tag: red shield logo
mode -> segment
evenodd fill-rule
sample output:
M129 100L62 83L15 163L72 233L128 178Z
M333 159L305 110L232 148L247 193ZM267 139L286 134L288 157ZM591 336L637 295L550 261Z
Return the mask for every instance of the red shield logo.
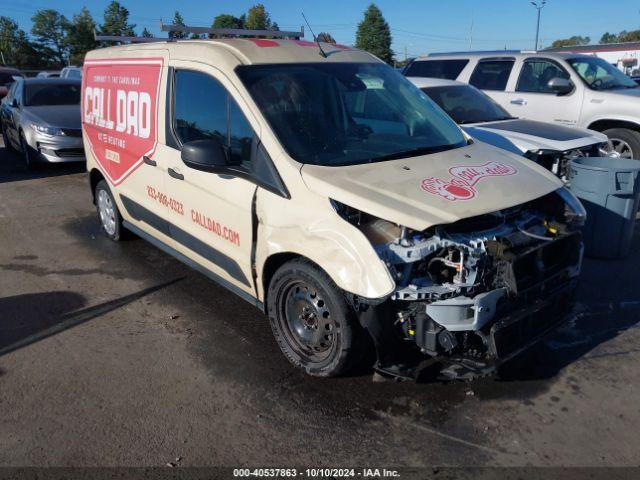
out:
M86 61L83 68L82 103L82 115L83 129L91 150L106 177L115 185L122 183L127 177L141 165L143 156L152 156L157 144L158 124L158 106L163 58L146 58L144 59L91 59Z

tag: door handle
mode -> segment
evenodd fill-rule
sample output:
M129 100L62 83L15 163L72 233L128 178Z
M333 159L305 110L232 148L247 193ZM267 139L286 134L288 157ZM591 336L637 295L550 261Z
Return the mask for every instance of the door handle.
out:
M173 178L180 180L184 180L184 175L171 168L168 168L168 174Z
M157 162L156 161L151 159L145 155L144 157L143 155L143 162L148 165L151 166L157 166Z
M523 99L513 99L515 100L511 100L510 103L516 105L526 105L527 103L527 101Z

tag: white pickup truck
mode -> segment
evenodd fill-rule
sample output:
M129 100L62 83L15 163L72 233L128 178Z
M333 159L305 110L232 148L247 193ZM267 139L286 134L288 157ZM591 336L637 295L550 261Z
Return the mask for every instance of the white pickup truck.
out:
M462 81L481 89L515 116L522 118L587 128L605 133L611 140L614 148L621 157L640 159L640 88L635 82L601 58L578 54L547 52L494 51L490 52L435 54L417 58L404 69L404 75L414 77L431 77Z

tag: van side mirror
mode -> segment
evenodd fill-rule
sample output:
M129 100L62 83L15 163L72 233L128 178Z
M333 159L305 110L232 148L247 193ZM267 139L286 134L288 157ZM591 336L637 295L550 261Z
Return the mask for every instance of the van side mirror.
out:
M208 172L218 172L223 170L230 164L227 155L221 142L216 138L190 141L186 143L182 146L181 157L182 161L189 167L198 170Z
M569 93L573 90L574 86L572 82L569 79L558 77L550 79L547 85L549 89L559 95L564 95Z

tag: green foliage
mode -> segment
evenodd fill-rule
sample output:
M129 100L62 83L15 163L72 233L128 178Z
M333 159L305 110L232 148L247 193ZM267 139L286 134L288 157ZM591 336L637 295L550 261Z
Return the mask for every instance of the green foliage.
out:
M188 38L188 32L176 32L170 31L167 36L172 39L183 39ZM173 19L172 24L180 26L186 26L183 19L182 15L177 11L176 11Z
M552 43L552 48L558 48L570 46L574 46L587 45L590 43L591 39L590 37L577 36L573 36L566 39L561 39L557 40Z
M326 32L322 32L317 35L317 40L323 42L324 42L332 44L337 44L336 40L332 37L332 35Z
M67 38L70 52L70 63L74 65L81 65L87 52L95 48L97 44L94 38L94 32L96 28L96 24L87 8L83 7L79 13L74 15L68 30L68 34Z
M626 31L623 30L617 34L613 34L606 32L601 38L599 43L602 44L619 43L632 42L636 42L640 41L640 30Z
M147 38L153 38L154 36L145 26L141 34L141 36Z
M272 23L270 17L263 4L256 4L248 10L245 24L244 28L252 30L272 30Z
M135 24L128 24L129 11L117 1L113 0L107 7L104 12L104 22L100 28L102 34L105 35L131 36L135 36Z
M5 16L0 16L0 48L5 64L17 67L27 68L37 66L39 62L38 54L23 30L19 29L18 24L13 20Z
M602 36L599 42L601 44L617 43L619 40L618 41L618 37L616 34L612 34L608 32L607 32L602 35Z
M240 17L236 17L230 14L220 14L213 19L212 28L217 29L240 29L244 28L245 14ZM209 38L214 38L215 35L209 34Z
M356 38L356 47L371 53L390 65L393 61L393 54L391 48L392 39L390 29L379 8L372 3L365 12L363 21L359 23Z
M63 65L66 63L69 53L69 45L67 35L70 27L70 23L65 16L52 9L39 10L32 16L32 27L31 32L36 39L34 43L34 47L44 59L50 60L53 64Z

